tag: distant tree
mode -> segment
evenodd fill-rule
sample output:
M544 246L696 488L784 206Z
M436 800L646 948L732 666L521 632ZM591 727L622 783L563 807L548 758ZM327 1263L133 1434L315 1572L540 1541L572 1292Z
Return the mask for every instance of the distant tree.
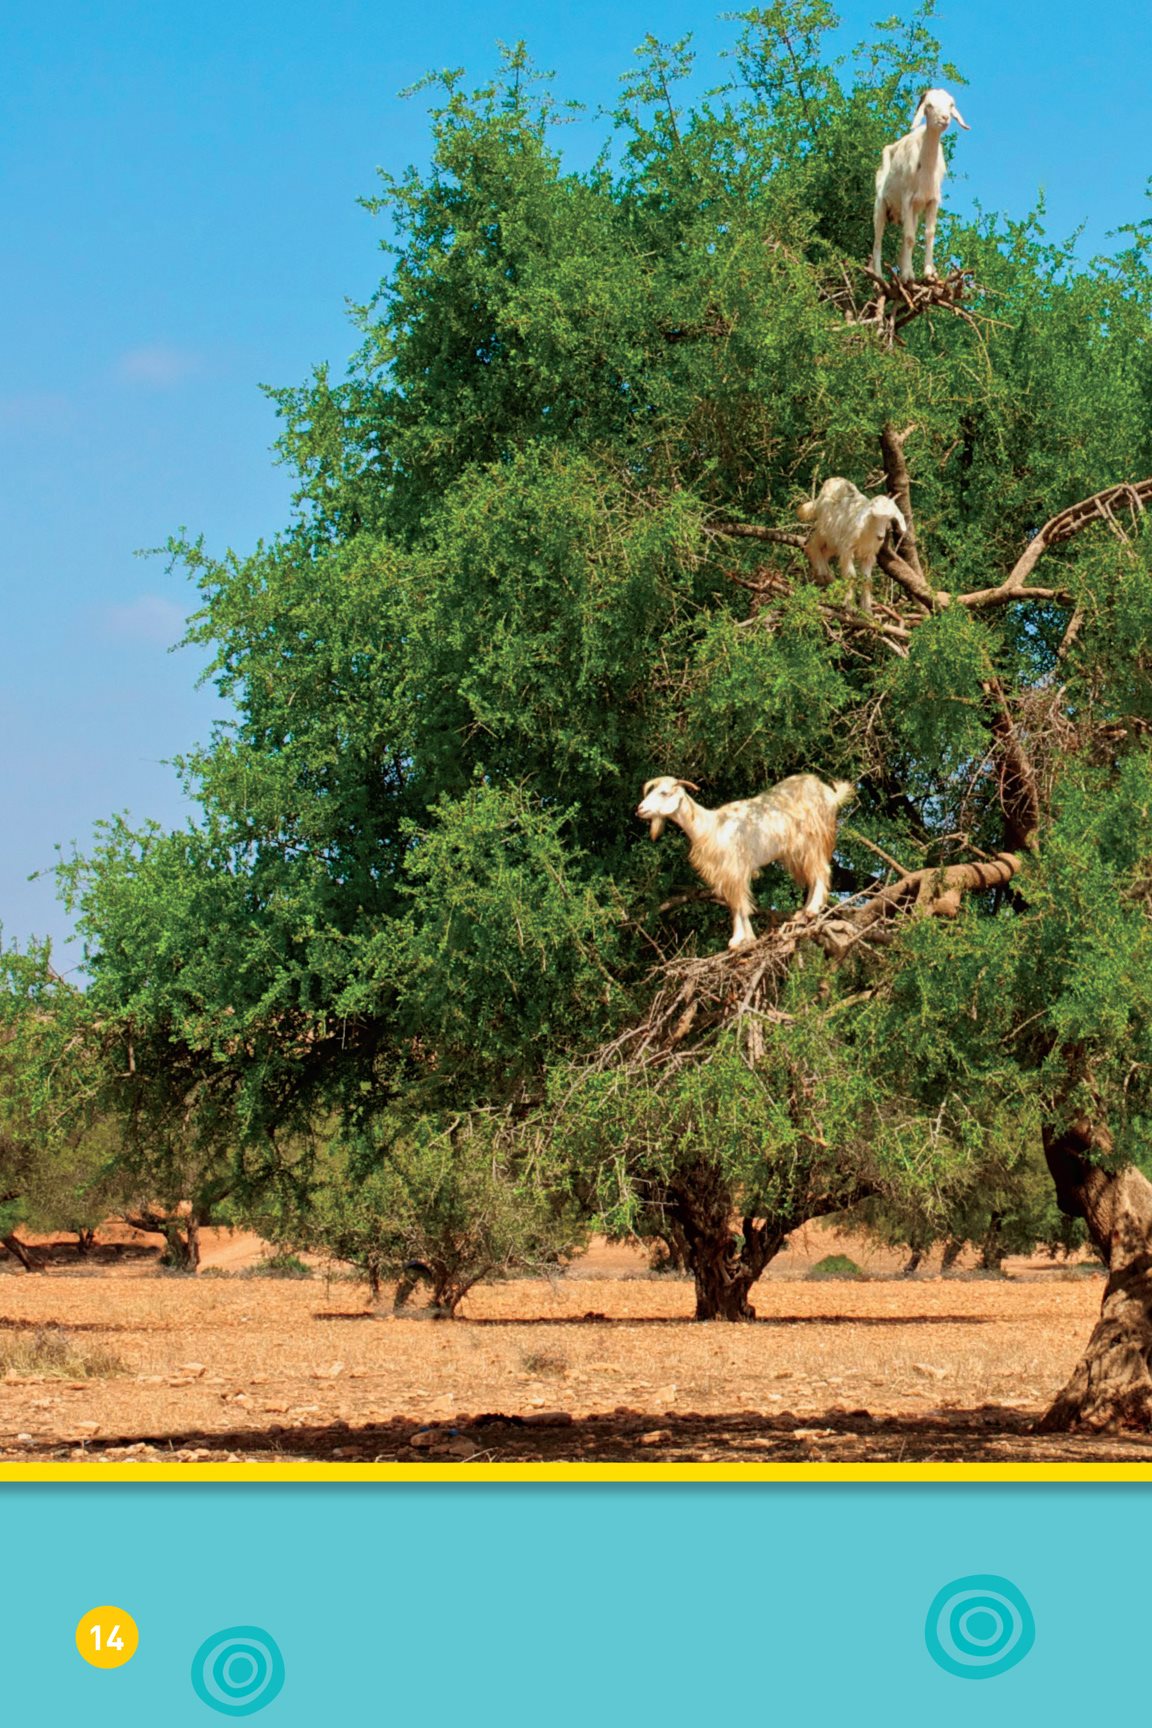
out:
M116 1165L118 1122L102 1109L100 1064L93 1057L84 995L55 972L48 946L32 943L28 948L0 947L0 1241L29 1271L38 1269L42 1259L18 1234L19 1225L38 1233L74 1232L81 1254L91 1245L96 1227L123 1203L125 1189Z
M385 1281L396 1283L396 1306L401 1307L418 1283L427 1284L429 1309L434 1318L453 1318L462 1300L479 1281L554 1269L587 1240L587 1230L556 1174L521 1158L503 1122L480 1115L456 1118L445 1130L424 1122L389 1133L383 1124L377 1142L332 1140L312 1166L309 1188L292 1203L253 1216L265 1233L288 1245L321 1251L358 1269L367 1282L373 1302L380 1302Z

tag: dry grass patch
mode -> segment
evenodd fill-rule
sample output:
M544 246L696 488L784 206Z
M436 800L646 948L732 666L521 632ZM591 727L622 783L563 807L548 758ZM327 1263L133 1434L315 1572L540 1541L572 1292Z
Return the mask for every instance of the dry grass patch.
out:
M569 1363L568 1357L565 1353L552 1351L537 1350L522 1352L521 1363L526 1373L538 1376L562 1376L568 1371Z
M53 1326L40 1326L32 1329L0 1333L0 1375L8 1374L77 1380L115 1377L125 1372L124 1364L117 1355L100 1345L76 1339L64 1329Z

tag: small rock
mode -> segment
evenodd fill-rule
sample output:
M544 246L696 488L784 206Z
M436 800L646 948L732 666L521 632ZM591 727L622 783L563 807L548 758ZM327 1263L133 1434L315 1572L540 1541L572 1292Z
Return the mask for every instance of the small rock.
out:
M931 1378L940 1379L947 1377L949 1370L945 1367L919 1362L911 1364L914 1371Z
M523 1421L526 1426L550 1427L572 1425L574 1418L570 1412L563 1410L532 1410L523 1417Z
M26 1433L21 1433L16 1436L17 1444L24 1446L31 1446L34 1444L33 1435Z
M670 1441L672 1437L671 1432L666 1429L659 1429L646 1432L638 1437L637 1444L643 1446L654 1446L664 1444Z
M189 1362L184 1364L180 1365L180 1372L187 1375L197 1378L205 1374L205 1365L197 1362Z
M481 1449L464 1436L457 1436L451 1440L442 1449L446 1455L462 1461L466 1461L478 1455Z

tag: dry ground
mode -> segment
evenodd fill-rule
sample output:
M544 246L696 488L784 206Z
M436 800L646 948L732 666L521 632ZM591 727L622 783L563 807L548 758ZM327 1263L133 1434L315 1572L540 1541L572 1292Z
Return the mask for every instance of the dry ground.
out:
M361 1287L344 1279L276 1280L238 1276L260 1251L250 1239L218 1237L207 1257L231 1276L173 1277L157 1272L152 1244L126 1241L85 1268L63 1252L44 1274L0 1277L0 1347L11 1355L44 1335L67 1342L102 1371L91 1379L10 1372L0 1384L0 1461L123 1459L409 1461L830 1461L972 1459L1152 1460L1152 1440L1062 1441L1031 1436L1028 1428L1069 1374L1099 1312L1101 1279L1021 1261L1003 1280L929 1277L813 1282L803 1276L817 1254L861 1246L820 1232L801 1237L756 1290L756 1325L696 1325L689 1281L642 1276L642 1258L602 1246L556 1282L522 1280L476 1290L455 1324L367 1314Z

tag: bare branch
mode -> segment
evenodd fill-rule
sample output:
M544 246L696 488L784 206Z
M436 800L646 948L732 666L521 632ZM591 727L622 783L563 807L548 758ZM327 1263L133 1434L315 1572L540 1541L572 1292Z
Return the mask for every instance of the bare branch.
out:
M900 873L896 880L828 908L816 918L801 914L767 931L752 945L699 957L677 958L655 969L655 994L641 1019L603 1047L592 1060L595 1068L651 1069L690 1061L707 1035L729 1024L741 1027L745 1058L753 1065L763 1056L765 1027L788 1024L790 1017L779 1008L780 990L794 960L808 943L816 945L837 965L861 943L882 944L892 939L899 918L911 916L956 917L965 893L983 891L1006 883L1019 871L1020 858L1003 852L990 859ZM855 996L854 1001L867 1000L872 988Z
M967 295L988 292L979 288L970 272L955 269L944 278L906 282L897 276L879 276L866 267L861 267L861 272L876 290L862 306L859 302L856 289L846 270L842 272L842 285L822 289L823 298L838 308L849 326L873 328L890 349L899 341L901 331L917 317L935 310L950 311L979 331L982 324L1002 323L982 312L978 317L962 303Z
M720 521L709 524L709 531L728 537L747 538L796 548L802 551L808 537L802 532L772 528L760 525Z
M1133 516L1142 515L1147 504L1152 501L1152 481L1151 477L1134 483L1123 483L1103 490L1077 502L1052 517L1032 538L1004 582L995 587L957 596L959 602L971 608L1003 603L1023 598L1028 600L1055 599L1068 603L1071 597L1059 590L1030 588L1027 582L1043 554L1052 547L1063 543L1099 521L1116 530L1115 511L1126 508Z
M1015 723L999 679L993 678L984 682L982 687L993 709L993 731L1001 750L1000 801L1005 821L1008 846L1030 850L1035 846L1041 811L1041 798L1033 766Z
M950 599L948 594L933 590L929 583L900 555L885 543L878 555L878 562L886 574L901 587L929 614Z
M660 904L657 912L662 915L687 904L706 902L726 904L720 895L707 889L697 889L683 892L672 896Z
M918 578L923 582L924 574L918 550L911 496L910 477L903 446L916 427L910 426L899 432L888 421L881 432L881 443L888 492L900 508L907 525L906 531L900 542L900 553Z

